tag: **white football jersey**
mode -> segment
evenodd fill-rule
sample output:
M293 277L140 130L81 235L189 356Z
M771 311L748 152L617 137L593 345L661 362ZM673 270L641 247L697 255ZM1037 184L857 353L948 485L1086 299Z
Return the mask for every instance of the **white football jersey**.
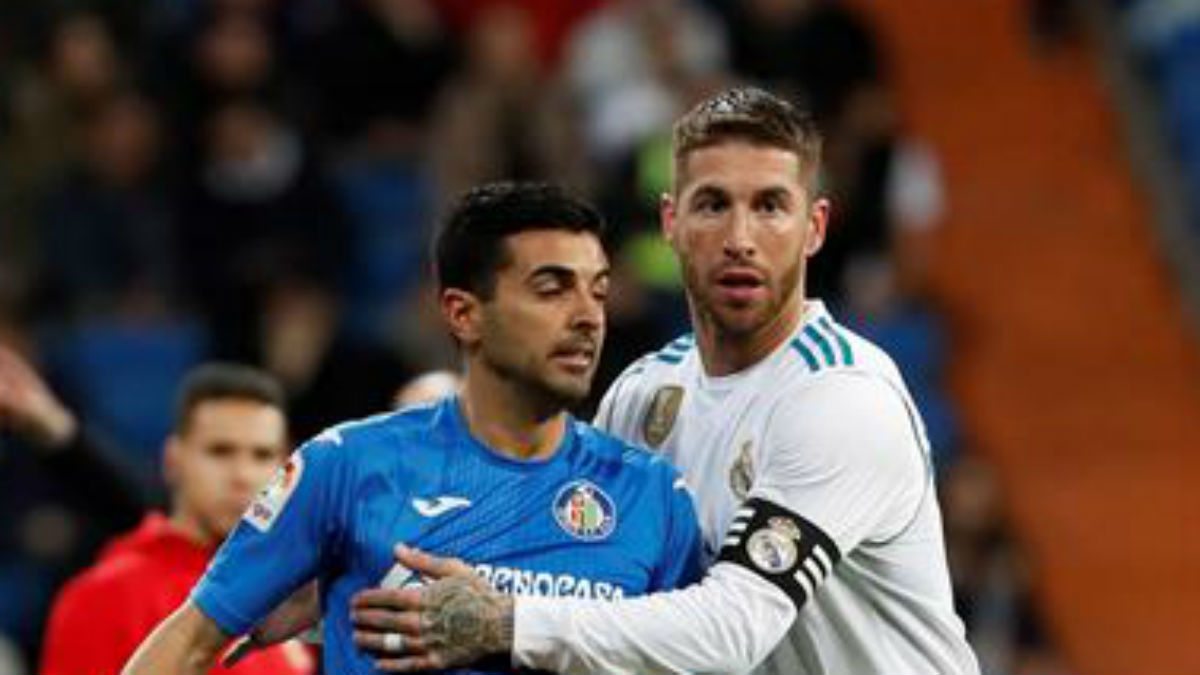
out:
M771 675L948 673L974 675L979 669L954 610L928 445L923 424L894 363L880 349L835 323L819 301L809 301L802 326L767 358L744 371L723 378L706 376L692 336L685 336L630 366L608 391L596 419L597 425L624 439L670 456L692 491L712 566L703 582L688 589L601 606L582 604L572 607L523 600L517 603L515 653L517 663L568 672L736 672L758 663L757 672Z

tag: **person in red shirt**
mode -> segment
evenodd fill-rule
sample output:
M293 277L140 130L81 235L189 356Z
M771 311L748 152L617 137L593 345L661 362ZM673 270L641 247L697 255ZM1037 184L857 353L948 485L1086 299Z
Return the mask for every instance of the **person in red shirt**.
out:
M55 601L46 629L40 675L99 675L118 672L144 638L185 600L219 545L237 523L257 492L283 464L288 452L282 390L272 378L252 368L228 364L206 364L189 373L181 389L174 431L165 444L164 471L171 494L171 516L151 512L134 531L113 540L94 565L66 584ZM313 671L314 659L302 645L293 641L255 653L231 668L216 668L210 672L222 675L306 675Z

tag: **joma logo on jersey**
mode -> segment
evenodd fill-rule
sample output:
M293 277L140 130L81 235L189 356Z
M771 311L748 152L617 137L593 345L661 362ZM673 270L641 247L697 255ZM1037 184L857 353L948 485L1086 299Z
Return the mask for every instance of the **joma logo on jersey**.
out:
M556 520L563 530L577 538L586 541L597 541L607 538L615 528L616 520L616 510L612 501L605 492L589 481L581 480L567 484L559 491L553 503L553 512Z

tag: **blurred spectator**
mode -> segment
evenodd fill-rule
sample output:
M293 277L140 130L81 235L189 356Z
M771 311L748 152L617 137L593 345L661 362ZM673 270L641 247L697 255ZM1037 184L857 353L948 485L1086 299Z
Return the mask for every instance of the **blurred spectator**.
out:
M450 83L434 112L432 160L440 183L441 204L475 185L498 179L550 179L587 193L587 168L564 95L553 80L545 76L535 57L529 12L515 6L494 5L475 21L467 42L467 59L464 70Z
M1029 571L1005 517L1006 509L993 473L986 464L974 458L966 458L951 467L941 477L941 500L944 506L946 539L958 613L963 619L984 674L1065 672L1067 669L1035 607Z
M40 640L39 629L53 590L64 576L88 561L104 538L135 523L147 502L144 491L117 452L96 429L65 406L30 364L7 344L0 344L0 514L0 593L0 633L12 637L31 664Z
M559 0L433 0L458 32L465 34L479 30L479 24L490 20L497 8L510 7L531 18L529 27L531 52L540 67L548 72L558 69L563 45L577 28L578 22L596 8L604 5L611 0L573 0L566 2Z
M63 317L122 311L159 311L170 305L172 256L169 208L157 168L160 144L158 122L154 108L136 92L123 91L96 105L83 124L82 155L44 198L39 218L41 306Z
M277 42L266 6L272 3L253 0L232 2L222 1L206 2L195 27L187 26L177 33L168 33L161 37L160 56L147 66L156 95L168 105L173 130L179 137L181 163L191 165L203 152L208 120L232 101L258 100L268 102L286 117L302 109L297 92L283 74Z
M572 36L564 69L573 94L578 100L586 131L586 140L593 156L609 163L627 156L639 142L669 127L678 112L725 71L727 44L719 23L700 6L685 0L617 0L584 20Z
M0 343L0 430L10 429L22 437L50 471L108 531L126 528L134 524L148 505L139 485L113 457L114 451L61 402L31 365L11 348Z
M184 601L220 543L237 523L254 496L286 461L288 444L281 391L269 377L245 367L213 364L195 370L181 387L177 423L165 446L166 476L172 491L171 516L149 514L136 530L113 541L94 566L67 584L57 598L48 625L40 672L44 675L72 675L117 672L147 634ZM244 674L299 675L312 671L312 658L295 642L261 651L230 671ZM280 470L278 481L288 475Z
M219 106L207 120L202 163L194 169L179 205L178 253L186 291L211 327L215 355L253 363L260 360L259 318L269 289L282 279L301 277L328 288L339 289L345 277L351 243L339 202L316 159L312 157L297 131L271 109L252 100L240 100Z
M863 90L878 85L882 80L880 53L873 32L857 13L836 0L724 0L720 5L727 20L733 67L736 72L801 103L811 110L827 134L842 120L846 107Z
M77 124L98 103L105 100L124 78L123 69L111 33L102 18L87 11L63 15L52 27L38 63L16 76L12 104L12 132L7 150L10 160L19 170L12 173L28 181L25 185L36 186L39 180L51 175L73 156L78 143Z
M91 115L96 105L106 100L124 78L123 68L108 28L99 16L85 11L65 15L54 21L34 63L13 65L11 96L7 109L0 113L0 131L4 130L3 121L9 121L7 134L0 138L0 199L6 216L0 219L0 267L13 283L23 286L28 283L28 261L35 248L36 230L33 226L36 198L79 156L81 121Z
M345 331L342 319L342 302L339 295L308 280L291 279L276 285L268 292L259 318L262 364L283 383L288 398L293 438L306 439L337 423L390 410L396 386L414 375L415 369L394 352Z

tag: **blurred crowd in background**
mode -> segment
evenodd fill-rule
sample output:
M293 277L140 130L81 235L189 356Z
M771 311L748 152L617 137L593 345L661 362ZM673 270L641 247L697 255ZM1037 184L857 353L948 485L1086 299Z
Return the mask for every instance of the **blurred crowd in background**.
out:
M1183 166L1185 191L1190 199L1190 222L1196 237L1200 235L1200 3L1183 0L1112 0L1120 10L1121 21L1133 50L1133 56L1141 76L1154 87L1162 110L1162 123L1167 129L1178 159Z
M952 350L926 279L930 243L946 204L933 149L907 134L890 85L886 51L868 22L851 8L829 0L100 0L84 3L7 0L0 6L0 343L25 354L52 391L106 447L107 458L129 476L135 504L163 505L158 455L171 422L172 395L184 371L215 357L260 365L282 380L289 394L293 438L300 440L335 422L387 410L398 388L418 373L456 365L429 294L426 242L444 207L468 186L500 178L557 180L594 201L609 218L614 276L608 341L586 417L607 385L632 359L688 330L678 271L657 230L658 196L669 188L669 123L699 97L742 80L759 83L812 110L826 134L824 188L835 204L828 242L811 267L809 294L826 299L840 318L889 351L900 365L926 418L943 491L948 539L961 613L988 672L1026 671L1056 662L1052 638L1039 622L1021 552L1007 530L997 487L960 432L941 378ZM56 471L51 447L10 428L0 431L0 673L34 672L46 608L62 581L90 561L105 538L132 524L122 509Z

